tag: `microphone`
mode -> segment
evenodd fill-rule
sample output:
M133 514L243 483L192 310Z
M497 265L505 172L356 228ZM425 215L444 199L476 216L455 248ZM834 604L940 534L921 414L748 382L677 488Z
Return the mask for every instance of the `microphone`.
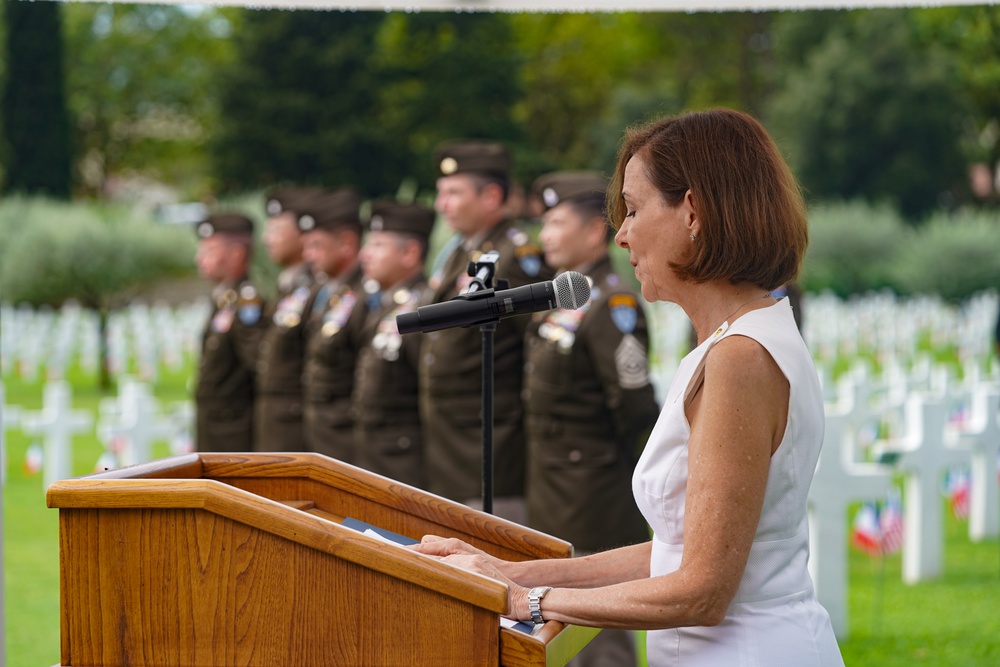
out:
M418 307L416 311L397 315L396 322L399 333L428 332L454 327L478 325L494 322L507 317L558 308L578 309L590 299L590 288L587 278L581 273L571 271L561 274L552 280L499 291L487 290L464 294L444 302Z

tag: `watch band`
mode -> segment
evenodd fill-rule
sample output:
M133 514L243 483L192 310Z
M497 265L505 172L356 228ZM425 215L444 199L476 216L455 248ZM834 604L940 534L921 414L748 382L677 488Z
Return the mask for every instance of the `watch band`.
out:
M542 616L540 606L541 600L552 588L548 586L543 586L530 589L528 595L528 606L531 619L536 625L544 623L545 621Z

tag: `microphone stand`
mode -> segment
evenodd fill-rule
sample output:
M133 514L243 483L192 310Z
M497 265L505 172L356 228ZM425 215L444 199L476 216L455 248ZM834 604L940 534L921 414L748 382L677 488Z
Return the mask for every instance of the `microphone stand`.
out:
M482 510L489 514L493 514L494 452L493 434L494 426L494 336L497 325L497 320L480 324L482 344ZM493 278L499 255L495 250L480 256L476 262L469 262L468 273L473 279L466 293L492 289ZM505 289L506 285L502 284L500 289ZM507 281L497 281L503 284Z

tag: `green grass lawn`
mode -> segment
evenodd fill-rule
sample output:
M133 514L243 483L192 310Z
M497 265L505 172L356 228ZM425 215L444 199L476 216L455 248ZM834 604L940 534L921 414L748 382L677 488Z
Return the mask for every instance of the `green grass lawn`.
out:
M840 643L847 665L883 667L930 665L993 667L1000 665L1000 541L972 544L967 537L967 523L956 521L948 512L946 522L945 575L934 581L911 586L901 584L901 560L898 555L881 560L850 550L850 638ZM31 441L18 431L10 431L7 438L7 482L3 491L3 509L7 663L13 667L47 667L59 663L58 511L46 508L41 474L28 476L23 467L24 454ZM36 410L41 407L41 384L27 384L10 377L5 378L6 403ZM80 437L74 443L74 474L91 473L102 449L96 438ZM72 377L74 407L96 410L102 396L93 377ZM189 395L186 385L187 370L161 376L154 393L163 401L182 400ZM157 457L170 454L164 444L153 452Z
M6 664L15 667L48 667L59 663L59 619L58 510L46 508L42 474L28 475L23 466L26 449L37 439L13 430L6 433L7 479L3 489L3 502ZM4 380L5 403L37 411L42 406L42 386L40 382L28 384L8 375ZM110 396L99 391L96 377L83 375L76 371L68 379L73 385L73 408L91 410L97 419L99 401ZM161 371L154 393L165 404L189 398L186 382L191 369L185 368L173 373ZM92 473L103 449L96 436L75 438L73 450L73 475ZM156 445L153 456L160 457L170 455L167 445Z

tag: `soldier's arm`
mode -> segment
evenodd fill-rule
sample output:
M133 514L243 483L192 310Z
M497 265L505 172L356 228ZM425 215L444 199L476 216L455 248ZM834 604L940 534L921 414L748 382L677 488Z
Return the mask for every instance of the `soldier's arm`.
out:
M258 359L260 343L267 329L270 318L266 316L269 310L264 302L260 301L256 306L244 304L238 309L233 328L233 335L236 354L241 365L254 374Z
M619 441L629 454L638 454L659 414L654 390L649 378L649 339L646 319L642 308L631 294L611 294L606 301L598 302L589 316L586 341L593 365L603 386L607 408L612 412ZM613 313L609 304L614 303L619 296L618 313ZM630 313L628 304L634 304Z

